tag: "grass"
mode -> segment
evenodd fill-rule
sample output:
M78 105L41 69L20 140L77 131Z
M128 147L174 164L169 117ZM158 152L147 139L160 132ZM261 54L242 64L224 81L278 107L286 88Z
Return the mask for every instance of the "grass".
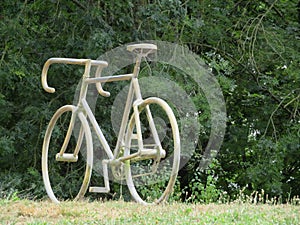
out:
M80 202L64 202L60 204L54 204L49 201L9 200L2 199L0 202L0 224L244 224L242 225L251 224L300 224L300 206L288 204L275 205L261 204L236 203L224 204L210 204L204 205L200 204L172 203L163 205L147 206L142 206L133 202L114 201L102 202L99 201L91 202L84 201Z

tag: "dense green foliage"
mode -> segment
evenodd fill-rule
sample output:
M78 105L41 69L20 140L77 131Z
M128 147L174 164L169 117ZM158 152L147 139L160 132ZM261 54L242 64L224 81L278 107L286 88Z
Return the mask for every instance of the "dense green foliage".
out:
M132 1L34 0L18 1L2 0L0 7L0 178L0 197L18 191L32 198L40 198L45 194L40 173L41 146L46 125L57 108L71 101L81 72L69 67L58 67L57 71L62 75L52 76L51 84L57 88L57 92L51 95L44 92L41 87L40 76L43 63L50 57L96 58L103 53L120 45L140 40L160 40L174 42L188 47L204 59L218 79L225 97L228 117L226 136L220 152L208 170L203 171L197 170L199 159L208 136L199 137L201 141L192 160L183 168L180 174L181 187L184 198L207 202L226 191L232 198L242 189L249 193L260 189L270 196L281 196L285 198L300 194L300 113L299 109L300 95L300 60L299 56L300 44L300 18L296 0L249 0L245 1L233 0L219 1L201 0L180 1L176 0ZM204 189L211 191L204 195ZM206 117L202 117L201 121L205 121Z

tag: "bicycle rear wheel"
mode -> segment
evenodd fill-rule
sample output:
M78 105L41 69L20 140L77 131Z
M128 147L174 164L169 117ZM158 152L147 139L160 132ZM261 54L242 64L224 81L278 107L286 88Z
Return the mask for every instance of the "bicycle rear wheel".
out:
M152 157L148 159L143 157L139 161L139 157L128 160L125 164L125 169L127 185L134 200L142 204L160 203L166 201L173 190L176 180L179 168L180 154L180 142L179 131L176 119L173 112L168 104L161 99L153 97L145 100L138 106L138 114L133 113L129 122L125 139L125 148L124 155L125 157L138 152L139 150L140 140L138 140L136 120L140 121L140 124L142 136L142 144L144 149L149 152L157 152L161 145L162 149L165 151L165 155L161 157ZM154 137L156 132L157 134L159 143L158 144Z
M76 113L76 107L72 105L67 105L58 109L50 121L45 134L42 151L42 171L44 184L48 195L53 202L59 203L60 200L72 199L77 200L83 197L87 190L90 180L92 169L93 156L91 132L86 118L82 112ZM75 124L80 124L77 134L72 134ZM62 148L65 148L63 156L58 155ZM82 154L77 154L78 158L73 155L75 150L80 152Z

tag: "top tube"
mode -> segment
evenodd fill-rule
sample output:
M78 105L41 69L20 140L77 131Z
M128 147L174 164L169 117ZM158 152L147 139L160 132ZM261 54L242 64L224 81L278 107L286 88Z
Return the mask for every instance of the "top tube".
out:
M63 64L67 64L84 65L86 69L90 70L88 67L92 66L96 66L97 70L95 79L89 80L89 83L96 83L96 86L99 93L104 96L110 96L109 92L104 91L101 86L101 82L105 81L113 81L118 79L117 77L112 79L103 78L99 78L102 69L108 66L108 63L106 61L98 60L85 59L67 58L49 58L45 63L42 72L41 80L43 88L46 92L53 93L55 92L55 88L48 86L47 80L47 76L48 70L51 64L59 63ZM127 45L127 50L134 53L138 56L136 61L136 65L133 74L136 78L139 71L139 66L141 57L147 57L147 55L156 51L157 50L157 46L153 44L147 43L143 43L139 44ZM129 75L118 77L124 79L131 79L130 75Z

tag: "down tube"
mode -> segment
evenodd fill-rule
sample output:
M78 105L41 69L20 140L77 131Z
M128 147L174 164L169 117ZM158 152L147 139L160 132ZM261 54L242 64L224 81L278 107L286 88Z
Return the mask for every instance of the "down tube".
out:
M113 159L113 155L111 150L100 128L89 106L86 100L84 99L82 99L82 103L83 107L86 112L89 119L97 135L100 142L109 158L109 159Z

